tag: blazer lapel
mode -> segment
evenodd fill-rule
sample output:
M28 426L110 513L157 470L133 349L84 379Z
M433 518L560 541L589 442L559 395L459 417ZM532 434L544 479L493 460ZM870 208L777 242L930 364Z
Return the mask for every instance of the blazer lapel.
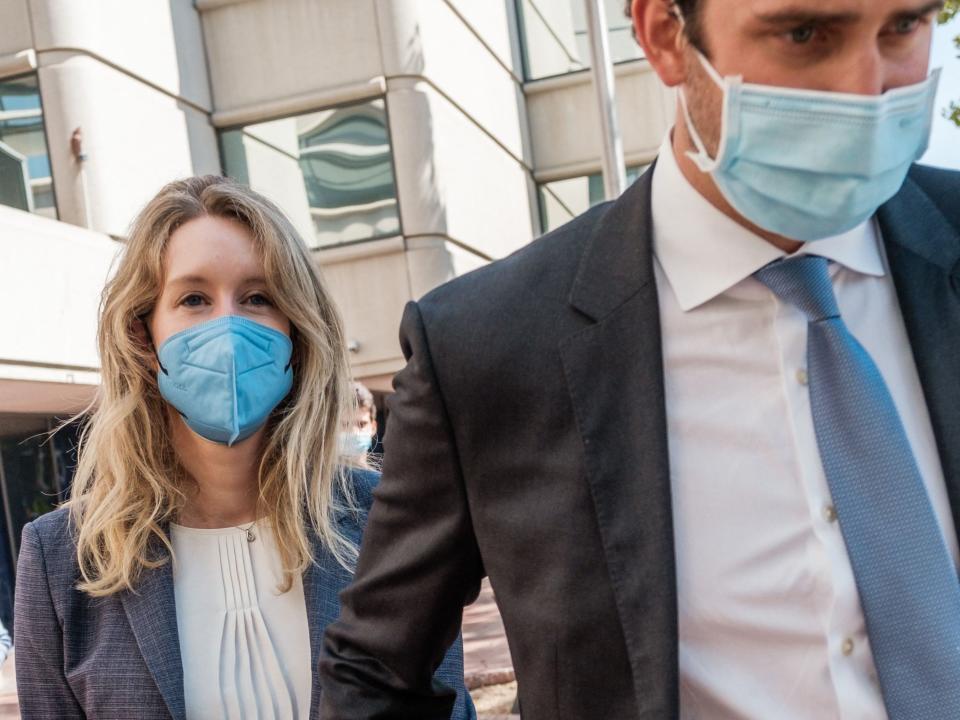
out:
M677 714L678 700L676 584L658 300L653 270L650 201L652 169L606 211L584 253L570 299L571 305L594 322L561 343L560 353L583 445L590 488L631 665L638 707L642 717L671 717Z
M186 720L183 684L183 675L178 632L171 562L156 569L143 571L136 593L127 592L121 593L121 600L139 649L172 717L178 720Z
M319 671L319 662L323 636L326 625L339 614L339 608L335 594L332 599L323 594L321 580L325 569L312 562L302 576L304 595L310 639L311 673L312 680L311 687L310 718L317 717L319 713L319 700L321 689ZM314 542L315 557L319 559L325 557L319 542ZM332 608L334 617L328 617Z
M901 191L879 211L878 215L891 270L938 447L956 527L960 532L960 236L930 199L913 180L908 179Z

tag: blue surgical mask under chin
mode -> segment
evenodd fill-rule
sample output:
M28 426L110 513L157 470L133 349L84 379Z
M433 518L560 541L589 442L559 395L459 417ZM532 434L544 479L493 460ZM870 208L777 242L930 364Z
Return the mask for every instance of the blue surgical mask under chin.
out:
M940 70L933 71L926 81L873 96L784 88L744 83L741 77L722 77L701 53L700 62L723 92L722 130L717 157L711 158L691 118L684 89L679 94L688 131L697 150L687 153L700 170L711 175L722 195L739 214L764 230L798 241L812 241L838 235L857 227L900 190L911 164L921 157L928 146Z
M209 440L230 446L247 438L264 425L270 414L292 389L293 375L291 367L292 344L288 335L248 319L236 316L226 316L191 327L168 338L157 351L159 363L158 383L161 396L182 415L185 422L195 433Z

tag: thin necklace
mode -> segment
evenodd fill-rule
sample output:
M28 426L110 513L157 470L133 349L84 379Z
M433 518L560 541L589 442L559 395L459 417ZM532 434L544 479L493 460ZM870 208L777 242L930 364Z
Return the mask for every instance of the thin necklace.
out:
M256 536L253 531L253 528L257 521L253 521L249 526L245 528L241 526L235 526L235 528L244 531L246 534L246 539L248 543L252 543L256 540Z

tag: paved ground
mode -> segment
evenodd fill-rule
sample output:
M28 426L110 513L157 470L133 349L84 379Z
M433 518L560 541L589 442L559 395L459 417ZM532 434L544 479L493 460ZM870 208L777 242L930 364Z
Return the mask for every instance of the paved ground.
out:
M464 643L465 675L468 688L509 682L514 679L512 662L499 612L496 605L493 592L487 580L484 580L479 597L476 602L465 608L462 628Z
M477 707L478 715L486 720L504 720L519 719L516 715L508 715L516 698L516 683L511 659L502 623L492 589L485 579L477 602L465 608L462 628L464 643L465 681Z
M0 671L0 720L18 720L20 717L16 692L15 665L15 650L12 650Z

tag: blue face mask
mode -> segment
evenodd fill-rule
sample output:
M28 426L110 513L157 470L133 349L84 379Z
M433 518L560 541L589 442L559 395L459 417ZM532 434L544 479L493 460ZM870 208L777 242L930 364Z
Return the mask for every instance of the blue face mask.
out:
M357 432L343 432L340 437L340 448L341 454L351 457L358 457L366 454L371 448L373 439L373 435Z
M292 389L293 375L290 365L292 342L286 335L256 322L238 316L226 316L191 327L168 338L159 348L157 354L161 369L158 373L159 390L163 398L179 411L190 428L204 438L230 446L247 438L265 424L270 414Z
M744 83L741 77L722 78L701 53L700 61L724 93L721 137L717 157L711 159L691 119L684 92L679 93L687 127L697 151L687 153L700 170L710 174L723 196L738 213L762 229L799 241L812 241L841 234L863 223L900 190L911 164L921 157L928 146L939 74L937 69L924 82L871 96L782 88Z

